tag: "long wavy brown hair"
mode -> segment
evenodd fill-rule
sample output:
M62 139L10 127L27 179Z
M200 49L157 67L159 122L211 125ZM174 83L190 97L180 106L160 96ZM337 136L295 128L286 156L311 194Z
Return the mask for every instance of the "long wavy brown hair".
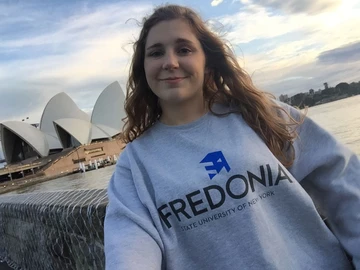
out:
M271 151L284 166L288 167L292 165L294 158L294 148L292 144L297 135L295 131L296 126L301 123L295 120L281 107L274 102L273 96L268 93L259 90L254 86L250 77L239 65L234 54L229 46L216 34L209 29L197 13L186 7L175 5L166 5L156 8L151 16L143 19L143 26L138 39L134 44L134 53L131 64L127 86L127 94L125 102L126 117L122 137L125 143L133 141L147 130L160 118L162 111L158 102L158 98L151 90L146 79L144 67L145 45L148 34L151 28L160 22L176 19L183 19L188 23L200 42L206 57L206 67L208 71L205 75L203 91L210 111L215 114L211 109L214 103L222 103L234 109L230 113L239 113L247 123L263 140Z

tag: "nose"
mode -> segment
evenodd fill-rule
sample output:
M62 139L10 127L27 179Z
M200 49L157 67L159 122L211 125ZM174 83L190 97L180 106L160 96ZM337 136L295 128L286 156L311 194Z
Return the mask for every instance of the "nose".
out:
M178 60L176 55L172 52L167 52L164 58L163 67L163 69L168 70L172 70L178 68L179 66Z

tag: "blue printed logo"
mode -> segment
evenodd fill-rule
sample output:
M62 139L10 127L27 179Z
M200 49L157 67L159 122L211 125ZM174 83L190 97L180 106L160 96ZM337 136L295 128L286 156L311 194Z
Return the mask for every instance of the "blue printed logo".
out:
M230 171L230 167L227 162L222 152L220 151L216 151L218 152L213 152L206 155L205 158L199 163L212 163L212 165L205 166L205 168L208 172L210 179L213 179L224 167L228 172ZM216 170L216 174L215 172Z

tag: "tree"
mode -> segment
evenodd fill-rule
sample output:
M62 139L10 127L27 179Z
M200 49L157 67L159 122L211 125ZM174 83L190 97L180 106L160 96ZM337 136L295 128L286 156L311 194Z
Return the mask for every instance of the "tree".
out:
M292 106L301 107L299 108L303 107L304 104L303 103L305 98L305 94L303 93L299 93L297 94L292 97L291 98L291 104Z
M352 82L350 85L350 92L352 95L356 95L360 94L360 82L356 83L357 82Z
M345 82L340 82L342 83L337 84L335 88L342 94L350 94L350 86L349 84Z

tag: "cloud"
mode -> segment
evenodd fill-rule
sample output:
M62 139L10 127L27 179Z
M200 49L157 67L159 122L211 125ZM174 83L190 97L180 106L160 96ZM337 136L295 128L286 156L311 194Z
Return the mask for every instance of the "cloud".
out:
M49 97L45 92L43 92L40 86L33 85L25 88L15 88L9 87L8 90L1 90L1 100L3 101L0 107L0 122L7 120L13 120L20 121L25 118L29 116L29 121L34 122L38 122L40 118L42 111L40 108L44 108ZM31 91L28 90L30 87Z
M242 65L250 74L256 86L263 90L268 91L278 96L281 94L287 94L292 95L301 92L306 92L310 89L323 89L323 83L328 82L330 86L334 86L340 82L344 81L349 83L360 80L360 58L346 64L335 64L322 63L316 60L319 53L315 51L308 55L304 54L272 61L271 57L264 54L254 55L249 55L239 59L239 61Z
M347 62L354 62L359 61L360 57L360 41L356 42L337 48L323 52L318 56L318 60L320 63L327 64L335 64Z
M322 87L323 82L336 83L343 81L359 81L359 69L360 63L354 60L360 59L358 54L354 55L352 63L346 62L346 65L330 65L323 60L332 58L332 62L336 64L336 58L340 61L345 60L348 55L344 51L358 52L358 45L360 34L360 29L355 25L360 25L360 7L355 2L344 1L342 5L333 10L329 10L320 14L309 16L303 13L297 13L290 16L282 13L276 14L261 6L246 7L234 14L217 18L228 31L225 37L233 46L238 56L239 63L252 77L256 85L262 89L278 95L282 93L293 94L297 92L307 91L311 88L317 89ZM331 51L335 48L341 48L341 50ZM342 47L351 42L351 46Z
M34 122L39 120L43 109L48 100L57 93L64 91L74 100L81 109L90 112L99 94L107 85L117 79L124 88L132 53L131 43L137 38L140 29L135 21L125 22L131 18L139 20L153 9L152 4L121 2L121 4L103 4L91 8L70 6L64 14L59 14L53 18L48 14L23 4L2 8L0 3L0 35L2 39L0 43L0 96L5 105L0 107L0 121L9 120L20 120L28 115ZM291 1L289 6L277 0L269 1L242 0L244 6L238 11L231 15L215 18L227 31L226 39L232 43L239 57L239 62L252 76L257 86L274 94L293 93L321 88L324 81L334 86L341 81L359 81L359 63L347 61L351 50L356 54L360 35L360 16L360 6L357 0L344 0L340 6L335 4L331 5L332 1L300 1L304 6L304 12ZM10 32L16 26L24 26L21 33ZM221 0L211 2L219 6ZM326 2L326 8L318 8ZM346 65L335 65L346 61Z
M80 45L81 47L92 41L97 41L107 34L130 28L126 23L127 19L133 18L137 19L141 19L144 14L148 11L151 6L149 5L131 5L127 6L125 11L123 5L115 4L108 4L88 14L75 15L68 17L57 23L50 24L47 28L50 29L56 26L55 30L45 33L38 33L25 38L19 38L12 40L6 40L0 43L0 47L4 48L9 47L14 48L54 44L70 44L67 47ZM38 15L37 20L41 19Z
M311 14L315 14L334 9L340 5L342 1L340 0L290 0L286 1L280 0L241 0L242 3L245 4L264 7L268 9L279 11L290 14L302 13Z
M291 17L290 16L278 15L275 16L265 9L257 6L255 14L252 10L246 9L231 15L220 17L219 20L227 29L232 29L227 33L226 37L232 44L247 43L253 40L261 38L266 39L271 38L304 28L311 23L305 15L299 15ZM300 20L302 23L298 24Z
M211 2L211 6L217 6L223 2L223 0L214 0Z
M0 120L16 120L30 114L33 121L38 121L44 107L49 99L56 94L63 91L70 95L79 107L87 111L91 110L100 92L110 83L117 79L123 87L126 81L132 50L131 44L136 38L141 28L133 21L127 22L130 17L140 21L152 8L151 4L130 4L126 2L121 4L109 4L99 7L92 11L68 17L61 20L54 20L53 24L48 26L49 32L41 32L25 37L10 37L0 43L0 94L2 99L7 101L16 100L16 106L1 106L0 113ZM10 58L1 58L10 54ZM21 57L15 56L21 52Z
M329 86L334 86L339 83L344 81L349 83L360 80L359 74L360 70L360 61L356 62L344 67L323 65L313 62L297 66L298 67L287 70L269 70L260 74L255 73L254 80L261 89L271 92L276 95L284 94L288 94L292 95L301 92L306 92L310 89L323 89L323 83L328 82ZM273 73L279 72L279 71L284 73L276 79Z
M271 39L279 36L296 32L301 32L307 34L300 39L306 38L313 42L312 37L316 36L316 42L322 44L328 41L329 49L335 42L338 46L344 44L344 41L351 42L347 38L351 40L357 40L360 35L360 29L353 26L360 22L360 18L358 14L360 7L354 8L355 3L344 1L343 5L334 10L311 16L302 13L290 15L280 13L276 14L265 8L260 6L245 7L238 12L231 15L228 15L217 18L224 26L224 28L229 29L226 38L234 44L247 43L257 39L270 39L266 42L271 42Z

